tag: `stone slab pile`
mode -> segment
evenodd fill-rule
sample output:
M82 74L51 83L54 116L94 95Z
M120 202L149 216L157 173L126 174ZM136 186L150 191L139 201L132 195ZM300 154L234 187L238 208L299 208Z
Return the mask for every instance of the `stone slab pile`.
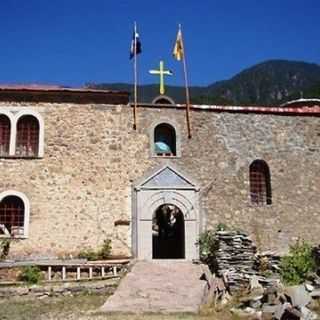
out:
M317 309L319 302L319 295L316 289L310 285L303 285L287 287L279 286L274 286L263 289L258 283L254 276L250 281L255 283L253 290L250 291L249 294L241 298L238 306L231 309L231 312L238 316L257 319L288 320L313 320L320 319L313 309Z
M216 238L218 246L218 249L216 253L217 271L218 276L221 276L225 278L231 290L240 287L244 287L248 285L248 278L252 275L256 274L256 270L254 269L256 254L256 247L251 240L246 234L233 231L218 231L216 234Z
M317 265L317 266L320 270L320 244L319 246L314 248L313 252Z
M248 235L242 232L232 231L217 231L215 235L218 248L215 253L216 265L215 275L223 278L230 292L236 291L247 287L252 276L256 276L259 280L266 287L270 286L278 282L279 278L279 271L280 257L273 252L269 251L258 254L256 246ZM264 276L268 273L268 277Z
M262 270L269 271L277 275L280 271L280 267L281 257L276 253L272 251L266 251L264 252L258 253L256 256L255 264L254 268L261 271Z

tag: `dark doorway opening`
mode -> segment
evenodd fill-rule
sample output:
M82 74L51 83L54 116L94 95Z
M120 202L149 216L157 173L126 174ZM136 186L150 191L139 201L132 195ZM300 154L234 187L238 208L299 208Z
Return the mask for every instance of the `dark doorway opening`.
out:
M169 204L165 204L160 206L153 214L152 229L152 249L153 247L152 256L153 259L185 259L185 232L184 217L182 212L177 206Z

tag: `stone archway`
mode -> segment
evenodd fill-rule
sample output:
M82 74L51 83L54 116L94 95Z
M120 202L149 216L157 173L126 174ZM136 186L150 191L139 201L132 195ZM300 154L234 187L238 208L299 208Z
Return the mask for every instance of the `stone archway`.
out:
M152 231L153 217L155 212L164 205L168 205L178 208L182 216L184 224L184 254L182 258L187 260L198 259L199 255L198 248L196 244L199 234L202 229L202 224L198 202L198 195L199 189L195 183L172 167L167 165L156 170L142 179L134 188L134 201L132 223L132 233L133 255L139 259L144 259L149 260L153 259L153 242Z

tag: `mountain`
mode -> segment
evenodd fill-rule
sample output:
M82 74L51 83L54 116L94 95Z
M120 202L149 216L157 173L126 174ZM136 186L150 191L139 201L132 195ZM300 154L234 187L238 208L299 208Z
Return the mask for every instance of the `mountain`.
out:
M273 104L278 104L287 100L287 98L299 92L299 96L306 90L320 81L320 66L315 64L300 62L281 60L270 60L254 66L241 72L227 81L209 86L209 91L215 96L221 96L234 102L240 104L262 104L266 105Z
M206 87L191 87L190 90L193 103L212 104L264 105L278 105L293 98L306 97L320 97L320 90L318 89L320 84L320 66L316 64L295 61L281 60L269 60L251 67L242 71L230 79L216 82ZM151 102L158 94L158 85L143 85L139 87L139 101L146 102ZM110 84L104 83L102 84L88 84L87 87L100 89L123 90L129 91L132 97L132 93L133 89L131 84L119 83ZM167 91L166 94L171 97L178 103L183 103L185 98L185 88L176 86L166 86Z
M289 100L295 100L301 98L319 98L320 100L320 82L316 82L315 84L305 89L298 92L296 92L289 96Z
M153 84L149 85L144 85L138 86L139 102L150 102L159 95L159 84ZM89 83L85 86L92 89L115 90L122 90L130 92L131 96L131 100L133 101L133 85L125 83L103 83L99 84ZM166 86L166 95L167 95L174 99L175 102L179 103L183 103L185 100L185 88L177 86ZM197 97L202 95L206 90L202 87L191 87L190 90L192 96Z

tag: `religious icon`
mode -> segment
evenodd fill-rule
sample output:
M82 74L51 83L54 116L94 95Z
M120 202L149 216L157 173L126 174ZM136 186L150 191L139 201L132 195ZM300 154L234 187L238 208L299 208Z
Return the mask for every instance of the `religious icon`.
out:
M164 76L169 75L173 75L173 72L170 70L165 70L164 67L164 62L162 61L160 61L160 66L159 70L150 70L149 73L155 75L159 75L160 79L160 94L163 95L165 94L165 87L164 80Z

